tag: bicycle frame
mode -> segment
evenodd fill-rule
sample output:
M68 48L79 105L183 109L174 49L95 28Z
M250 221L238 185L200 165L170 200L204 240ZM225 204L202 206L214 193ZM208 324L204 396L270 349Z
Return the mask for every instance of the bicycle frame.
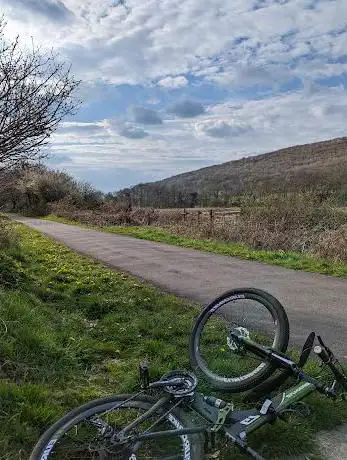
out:
M246 445L247 435L264 425L272 422L284 411L294 403L300 400L317 389L314 383L306 382L301 382L288 390L278 395L272 400L266 403L266 413L263 405L260 410L256 409L237 411L230 411L230 414L225 418L225 422L215 431L223 431L227 437L243 451L248 454L257 459L263 458ZM186 410L193 411L201 416L207 421L207 425L181 429L152 432L148 430L141 434L130 438L134 441L142 441L155 438L175 436L182 436L190 434L209 433L215 428L218 420L220 409L209 404L204 400L205 395L201 393L195 393L193 399L189 402L186 397L180 399L181 404ZM164 397L156 407L156 409L164 408L165 416L178 406L177 401L174 397L173 406L167 409L169 399ZM151 409L142 415L140 420L135 420L132 424L139 424L151 416ZM123 430L128 432L128 426Z
M143 440L172 436L184 436L190 434L224 432L225 436L241 450L253 458L259 460L265 460L259 454L247 445L247 435L258 429L262 426L275 420L291 406L313 392L318 391L329 397L335 397L336 395L333 389L324 385L317 380L305 374L290 358L275 351L252 342L249 338L239 337L235 333L235 338L240 341L246 348L263 359L276 363L277 367L291 370L292 374L301 381L271 399L266 399L260 409L234 411L231 405L224 401L216 398L212 398L215 403L207 402L209 397L197 392L187 396L177 397L168 394L160 399L155 405L156 410L163 409L163 414L143 433L135 436L123 437L122 440L131 439L138 447ZM151 430L165 417L177 407L181 407L188 411L196 412L208 423L194 427L155 432ZM132 428L141 423L153 414L153 407L122 430L124 435Z

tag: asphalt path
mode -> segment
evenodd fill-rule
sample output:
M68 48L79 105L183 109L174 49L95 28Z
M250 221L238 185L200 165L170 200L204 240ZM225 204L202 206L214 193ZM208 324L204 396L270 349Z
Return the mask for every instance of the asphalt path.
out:
M312 330L320 334L340 358L347 362L347 280L324 275L292 270L280 267L191 249L183 248L75 226L32 218L16 217L15 219L63 243L77 252L88 255L118 270L126 271L159 287L166 291L202 304L206 304L225 291L235 287L256 287L266 290L279 299L286 309L290 321L292 344L301 345Z

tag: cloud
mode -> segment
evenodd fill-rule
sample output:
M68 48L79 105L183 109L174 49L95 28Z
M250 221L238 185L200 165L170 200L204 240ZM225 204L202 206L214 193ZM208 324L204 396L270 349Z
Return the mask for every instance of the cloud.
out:
M228 137L237 136L246 132L250 130L250 127L245 125L230 123L226 121L222 120L217 120L215 121L211 121L199 123L196 126L196 130L201 133L205 134L205 135L217 138L223 138Z
M160 99L159 99L155 97L150 97L150 98L146 100L147 105L148 104L155 105L160 103Z
M0 4L8 20L6 34L13 38L18 34L30 45L33 33L36 45L49 48L53 43L63 60L71 62L73 72L85 82L84 105L75 118L63 124L52 138L52 152L73 159L66 167L73 171L92 171L90 178L103 185L102 174L113 169L139 171L138 180L150 176L154 179L200 167L299 143L305 143L344 135L347 103L347 62L346 58L347 28L346 0L218 0L203 3L199 0L150 0L106 1L84 0L0 0ZM122 186L127 179L122 177Z
M175 77L168 77L161 79L158 83L158 85L167 88L171 89L175 89L184 87L188 84L188 80L183 76L179 76Z
M71 158L74 163L63 165L70 172L78 171L86 175L93 169L96 174L89 174L93 183L103 184L101 177L109 170L121 168L138 172L138 182L145 181L148 176L155 180L182 172L251 155L267 152L292 145L318 141L346 135L345 126L347 99L347 92L341 87L328 88L317 85L314 91L308 92L304 88L264 98L240 99L229 98L222 103L210 105L206 110L202 119L177 118L165 120L158 130L156 125L148 125L149 136L144 137L134 146L134 141L119 134L124 127L131 132L142 129L130 124L123 124L114 120L101 120L93 123L97 126L104 126L108 134L105 138L94 133L90 134L83 133L71 138L71 133L60 134L58 141L54 140L51 150L52 154L65 155ZM128 184L126 176L119 179L115 177L112 187L117 190L119 184L132 186L133 182L129 174ZM76 122L77 126L84 123Z
M202 104L198 102L190 100L184 100L176 103L172 105L168 108L168 112L171 113L175 114L177 116L187 118L195 117L205 112L204 108Z
M334 115L346 117L347 115L347 106L343 100L342 103L334 103L324 102L316 106L313 106L310 111L315 117L324 119L325 118L329 116L336 116Z
M20 11L23 10L32 14L42 16L52 22L63 23L69 22L73 19L74 15L71 10L68 9L62 1L58 0L16 0L14 7L13 2L13 0L3 0L4 3L12 6Z
M230 86L241 89L244 88L260 86L274 86L288 82L297 76L296 72L290 68L287 64L283 63L263 63L260 65L255 65L251 63L247 63L241 64L236 67L230 63L225 63L223 72L217 72L215 71L209 74L205 74L207 79L218 84Z
M152 125L162 124L162 120L155 110L140 106L136 106L132 108L132 112L134 119L135 122L142 124L150 124L148 125L154 124Z
M285 79L283 69L275 66L257 66L249 65L237 69L234 76L233 81L235 85L245 86L262 85L270 84L275 80ZM287 74L288 77L288 71Z
M93 184L97 189L101 189L105 192L113 192L116 190L134 185L140 182L146 182L155 181L156 176L150 173L146 174L141 168L127 168L116 166L108 168L96 167L98 168L91 168L87 170L84 168L77 167L70 168L71 173L75 175L79 180L88 182Z
M148 136L148 133L143 130L139 128L128 126L126 126L118 133L122 136L126 137L130 139L142 139Z
M243 85L265 84L287 79L287 74L293 72L297 75L313 62L323 65L330 58L345 54L347 36L345 0L326 1L308 0L232 0L218 0L202 5L199 0L161 0L158 8L158 0L132 0L127 8L127 2L96 2L92 0L16 0L0 0L11 13L13 24L8 23L14 35L16 32L29 36L35 31L35 40L50 47L53 42L56 48L73 63L75 72L84 80L109 82L115 84L151 84L155 81L160 83L159 87L183 87L185 73L214 81L218 84L232 83L238 85L245 78ZM42 13L51 18L63 19L74 15L74 20L70 27L51 28L42 19ZM30 19L20 13L22 9L31 11ZM347 70L335 65L336 72L340 75ZM179 75L174 78L167 75Z
M56 134L62 134L74 136L79 136L84 135L86 136L105 135L105 122L63 122L59 128Z
M54 154L53 156L51 155L48 157L47 162L48 164L53 165L59 165L68 163L72 163L73 161L69 156L65 155Z

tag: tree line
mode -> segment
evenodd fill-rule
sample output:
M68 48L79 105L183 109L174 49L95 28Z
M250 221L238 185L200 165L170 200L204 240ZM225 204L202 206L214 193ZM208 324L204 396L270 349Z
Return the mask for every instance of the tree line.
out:
M50 205L63 201L68 206L85 209L93 209L99 207L104 201L104 195L88 183L75 180L72 176L65 172L50 170L46 166L38 164L34 165L26 164L22 164L16 167L6 170L0 171L0 210L21 213L29 215L47 215L50 211Z

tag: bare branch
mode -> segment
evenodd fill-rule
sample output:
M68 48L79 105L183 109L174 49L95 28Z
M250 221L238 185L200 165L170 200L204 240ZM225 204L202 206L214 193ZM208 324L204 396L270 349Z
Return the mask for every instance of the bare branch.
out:
M23 161L34 161L44 157L41 149L48 141L60 122L65 116L74 114L80 103L74 96L79 83L72 75L70 67L59 61L56 55L52 52L45 53L33 46L29 51L21 47L18 37L10 43L5 40L3 34L4 20L0 18L0 170L7 169Z

